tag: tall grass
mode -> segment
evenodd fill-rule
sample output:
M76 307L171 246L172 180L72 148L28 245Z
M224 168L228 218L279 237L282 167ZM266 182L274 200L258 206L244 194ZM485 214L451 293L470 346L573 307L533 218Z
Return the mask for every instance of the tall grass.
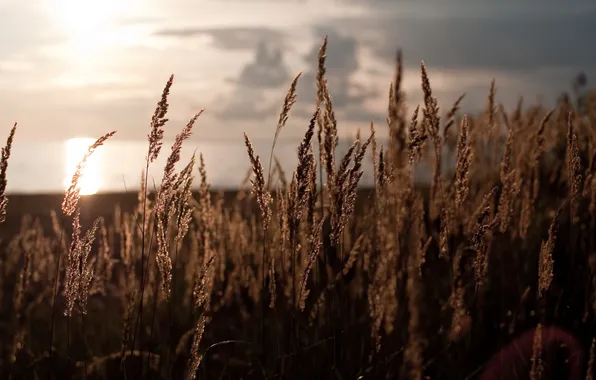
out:
M408 111L401 86L403 67L401 52L396 57L396 73L389 90L387 126L370 125L370 135L357 139L342 157L337 150L339 127L327 83L325 63L327 39L319 51L315 109L297 150L298 166L288 173L275 157L275 143L292 112L299 74L291 84L274 130L268 167L264 167L248 135L244 135L250 175L232 199L211 191L202 155L182 164L179 155L202 111L193 116L176 137L165 165L161 183L152 191L143 173L137 204L116 206L111 218L97 218L90 226L82 216L78 182L88 157L116 132L99 137L78 167L63 201L64 218L52 213L51 224L25 216L18 234L2 244L0 259L1 323L1 368L3 376L14 378L245 378L351 378L464 379L479 374L495 352L519 334L536 327L525 377L560 376L560 368L579 362L588 379L593 377L596 300L596 175L595 104L584 105L582 113L565 101L552 110L521 104L509 113L499 103L495 81L489 87L484 115L460 115L461 96L443 116L432 90L432 73L421 63L422 103ZM553 324L575 333L590 360L560 361L561 366L545 365L545 358L560 348L542 335ZM173 76L168 80L151 121L144 174L161 153ZM0 162L0 220L5 220L7 167L16 128L12 128ZM415 185L416 165L428 161L433 171L430 186ZM374 187L360 187L365 159L373 161ZM454 151L457 165L452 171L443 160L443 151ZM386 127L389 138L380 143L376 133ZM197 172L200 183L196 192L190 192Z

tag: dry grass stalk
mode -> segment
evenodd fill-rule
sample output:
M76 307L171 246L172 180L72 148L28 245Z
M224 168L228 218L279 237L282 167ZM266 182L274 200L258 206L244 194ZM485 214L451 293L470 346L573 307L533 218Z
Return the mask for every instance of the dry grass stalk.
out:
M486 116L486 120L488 132L489 140L493 144L493 148L492 157L491 164L496 166L498 164L499 156L499 143L501 136L501 132L496 115L497 108L495 104L495 96L496 92L495 83L495 78L491 82L488 99L487 105Z
M300 71L293 80L287 93L279 117L272 144L269 162L269 168L267 182L267 189L270 185L271 174L272 168L272 161L273 159L275 146L279 135L281 131L284 127L287 122L292 107L295 103L297 98L296 93L297 84L300 77L302 73Z
M423 121L425 129L435 145L435 151L440 147L439 124L439 119L438 115L439 109L437 99L432 96L432 90L430 84L430 82L424 62L421 62L422 86L422 92L423 90L425 108L423 110L424 119Z
M162 280L161 287L167 303L170 298L172 275L172 261L170 252L169 231L171 221L176 218L178 230L177 243L181 240L187 232L191 217L191 209L188 204L190 196L190 188L193 178L191 174L195 160L194 154L191 161L179 174L175 174L175 166L179 162L184 141L190 138L194 124L203 111L203 109L193 116L180 133L176 135L170 154L166 162L162 179L155 204L154 211L156 222L157 245L156 262Z
M198 350L205 330L206 325L209 321L210 299L210 295L212 291L213 277L213 267L215 260L215 256L210 256L205 262L200 274L196 280L193 293L194 303L194 309L199 313L199 317L196 323L194 331L192 345L186 375L186 380L192 380L196 378L196 373L204 355Z
M316 83L317 91L315 103L317 109L321 109L326 98L327 84L325 76L326 70L325 66L327 42L327 36L325 36L323 43L319 49L318 56L317 72ZM323 203L324 199L323 195L324 187L324 177L323 172L325 165L325 139L323 135L327 111L320 113L317 119L317 135L318 153L319 177L321 197L321 213L323 213Z
M306 299L310 292L307 288L308 280L312 269L314 264L318 257L322 244L321 237L321 233L323 225L324 220L321 220L317 225L313 226L313 229L310 234L310 244L311 250L308 256L307 261L302 274L302 278L300 282L300 288L298 300L298 305L301 311L304 311L306 304Z
M339 280L343 274L345 277L352 268L355 264L359 254L361 253L362 245L363 245L364 235L360 235L355 241L348 255L348 259L344 265L341 272L336 275L336 281L340 281Z
M539 180L539 166L544 150L544 130L554 111L550 110L543 118L533 138L532 146L528 158L529 162L526 169L527 177L521 178L521 171L518 177L522 182L520 183L522 194L522 205L519 228L519 234L522 239L526 239L534 209L535 201L538 195L538 190L540 185Z
M193 207L191 203L192 197L192 188L191 188L194 178L192 175L195 163L195 154L193 154L191 160L179 175L179 179L174 187L178 189L178 195L175 214L177 215L176 228L177 233L175 240L179 246L188 232L192 218Z
M390 154L392 163L401 168L404 164L407 144L407 137L405 113L405 95L401 89L403 74L403 58L401 50L398 50L396 56L396 66L394 74L394 79L390 85L388 99L388 109L387 124L389 128L390 150Z
M530 226L533 213L534 213L534 199L532 195L532 187L525 180L521 185L521 205L519 221L519 237L525 240L527 237L528 230Z
M156 262L160 273L161 283L161 288L165 298L166 302L170 300L170 296L172 277L172 262L170 252L169 238L167 235L167 225L163 218L159 218L157 222L157 230L156 232L158 249L156 255Z
M210 306L210 301L213 282L213 270L215 262L215 256L211 255L206 257L200 272L194 284L193 295L195 310L201 313L209 312Z
M317 85L318 91L324 100L325 106L325 110L322 116L322 120L324 136L323 143L323 149L320 156L324 158L325 169L327 178L326 184L329 192L333 194L338 191L333 188L336 174L335 161L335 151L338 144L337 127L337 122L333 108L332 99L328 91L327 82L324 76L325 72L324 68L326 53L327 40L326 38L319 52L319 71L317 77Z
M409 163L412 167L420 158L421 150L427 138L423 124L420 129L418 126L418 122L419 106L417 106L412 116L409 131L409 141L408 145L409 155Z
M80 196L80 191L79 180L83 174L83 171L86 166L87 161L94 151L101 146L117 132L113 131L106 134L97 139L89 148L77 166L72 178L70 185L65 194L65 197L62 204L62 210L65 215L72 215L77 209Z
M310 195L309 190L312 182L311 177L316 176L316 172L312 169L315 167L315 162L314 155L312 151L312 140L314 133L315 124L319 114L319 109L316 109L314 114L310 121L309 126L302 141L298 149L298 165L295 172L296 184L296 192L293 198L297 201L292 206L292 218L297 221L300 220L305 209Z
M518 184L516 181L516 170L512 165L514 133L513 129L510 126L508 133L503 156L500 168L500 179L502 186L501 193L499 199L498 211L500 220L500 232L505 233L509 227L513 212L513 205L519 191Z
M369 315L371 319L371 338L374 352L378 353L381 348L382 328L388 336L392 333L395 319L401 300L397 297L398 279L403 272L397 269L401 262L402 253L400 249L399 238L393 228L388 228L387 223L393 215L390 210L394 210L395 205L378 204L379 213L374 237L378 245L375 260L368 264L369 270L372 276L372 281L367 290ZM400 212L398 217L403 217L404 213Z
M296 91L297 83L302 73L300 72L294 78L286 95L279 118L276 129L274 141L276 140L279 134L287 122L292 107L296 101Z
M6 145L2 148L1 152L0 165L0 223L4 222L6 217L6 210L8 202L8 199L5 194L7 185L7 174L8 162L10 155L13 141L16 130L16 122L11 130L7 139Z
M165 86L160 99L152 117L150 128L150 134L148 135L149 145L148 157L147 158L148 162L152 162L158 157L161 150L164 131L163 127L164 127L168 120L165 116L166 116L169 107L168 98L172 84L173 84L174 75L171 75Z
M173 193L176 189L175 185L179 177L175 173L175 165L180 161L183 143L192 135L192 130L197 119L204 112L201 110L191 118L181 132L176 135L174 142L171 148L171 152L166 162L160 187L158 193L155 206L155 214L163 216L165 215L173 200Z
M568 119L567 146L567 152L566 156L567 160L567 174L568 178L567 182L568 190L568 196L572 223L575 224L579 221L579 215L578 217L581 193L581 183L582 179L581 170L581 161L579 155L579 150L577 136L573 130L573 116L569 112Z
M384 150L384 149L382 145L379 153L378 166L377 170L378 172L378 177L376 183L381 192L384 188L387 181L386 162Z
M307 211L307 217L308 225L311 229L314 224L318 212L317 208L317 204L319 200L319 192L317 186L317 164L314 158L314 153L312 145L309 150L313 158L310 162L311 166L309 169L310 176L309 177L309 186L308 191L309 191ZM323 201L321 198L321 208L323 205Z
M535 169L539 166L541 158L544 152L544 146L545 140L544 133L546 126L555 110L551 110L544 116L534 137L534 144L533 149L531 153L531 162L530 160L531 169Z
M452 341L461 339L464 332L463 329L465 325L466 318L468 314L465 302L465 285L463 281L463 275L461 271L461 267L464 249L460 247L457 250L453 258L452 268L453 284L453 289L449 299L449 304L452 310L451 323L451 327L449 332L449 336Z
M445 125L443 129L443 135L445 140L448 141L450 140L449 135L450 137L450 130L453 125L455 121L455 114L460 110L460 105L466 95L465 92L455 101L451 108L448 112L445 117Z
M188 380L194 380L196 377L196 373L201 363L203 358L203 354L199 351L199 346L203 336L208 319L205 315L201 315L195 327L192 343L191 350L191 355L189 360L187 373L186 378Z
M326 71L325 63L326 59L327 42L328 42L327 36L325 36L321 45L318 52L317 69L317 75L316 80L317 92L315 102L316 108L321 108L326 100L327 82L325 77ZM325 115L318 115L320 116L317 120L318 129L317 133L319 146L322 152L322 138L324 123L321 117Z
M358 140L354 143L342 161L337 177L337 181L333 188L339 193L334 193L335 201L333 206L331 223L332 233L331 239L333 244L338 244L349 218L353 215L355 205L357 188L358 184L363 173L362 168L362 164L366 151L374 136L372 134L361 146L354 155L354 163L352 168L348 169L351 154L358 144Z
M267 231L271 218L271 210L270 205L272 200L269 192L266 187L263 168L259 156L255 154L252 144L246 132L244 135L245 143L255 178L254 180L250 180L253 188L253 192L256 196L261 212L263 222L262 223L263 230Z
M552 256L555 245L555 241L558 228L558 220L562 211L563 205L558 210L553 218L548 231L548 239L542 242L539 257L539 262L538 271L539 275L538 288L538 296L542 297L549 288L551 284L554 275L553 271L554 267L554 261Z
M469 183L470 167L472 160L471 151L468 138L468 119L465 115L461 125L457 147L457 149L455 183L456 199L455 197L455 206L458 214L463 204L466 200L469 192Z
M498 214L496 217L491 205L494 204L494 199L497 189L495 186L484 198L479 208L471 217L471 226L467 228L469 229L471 248L475 251L474 266L477 290L482 292L488 273L489 255L492 242L492 233L494 229L499 223Z
M74 313L87 314L87 298L89 294L90 285L93 278L94 268L94 260L88 263L88 257L92 247L97 229L101 218L96 219L92 227L86 232L84 237L81 236L80 213L78 209L73 219L73 230L71 246L67 258L67 265L64 292L66 303L65 316L71 317Z
M447 208L444 208L441 212L440 216L441 220L439 235L439 255L441 258L445 258L449 257L449 240L451 224L449 212Z
M441 210L444 206L445 199L444 198L441 171L441 161L442 145L441 138L439 134L440 121L439 116L439 108L437 99L432 96L432 91L425 64L421 61L422 87L425 106L423 110L423 127L433 143L434 152L433 171L431 186L431 203L429 215L433 220L441 215Z
M532 354L531 363L531 367L530 376L531 380L540 380L544 372L543 354L542 333L542 324L539 323L535 331Z

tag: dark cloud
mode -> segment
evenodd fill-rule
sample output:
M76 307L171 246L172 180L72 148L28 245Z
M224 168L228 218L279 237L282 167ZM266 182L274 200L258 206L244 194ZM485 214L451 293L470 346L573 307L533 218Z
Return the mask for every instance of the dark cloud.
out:
M156 31L153 35L157 36L175 38L194 38L202 36L208 36L212 37L216 46L222 49L231 50L249 50L257 48L264 40L270 43L274 43L281 46L284 39L284 33L270 28L246 28L242 27L236 28L205 28L183 27L177 28L167 28Z
M329 34L329 51L336 43L342 45L347 38L355 41L356 49L364 52L376 63L383 62L389 67L394 66L396 49L402 48L407 73L419 73L419 63L423 59L431 70L431 83L434 71L451 70L466 79L466 73L475 70L474 75L486 75L486 86L472 79L461 85L453 81L455 88L443 88L435 93L446 107L462 92L468 93L463 106L468 112L482 110L489 83L493 77L497 80L498 95L505 104L514 103L519 96L533 97L537 95L544 95L547 102L553 101L561 92L570 89L572 79L577 72L585 71L589 77L596 76L596 43L586 37L596 34L596 8L593 4L572 2L569 10L560 4L552 6L546 11L537 10L534 15L526 8L520 14L496 5L477 7L468 13L462 2L452 2L453 7L443 14L438 10L425 13L416 8L415 16L410 17L397 12L398 6L394 5L374 8L380 11L371 16L356 18L338 18L327 21L317 28L321 32L333 30L335 34ZM368 118L366 108L356 103L355 107L345 106L350 119L354 121ZM510 78L519 78L520 82L512 82ZM364 66L368 74L371 68ZM386 88L376 89L384 93ZM560 12L553 11L557 6Z
M424 60L434 67L463 69L470 68L480 68L509 70L560 66L596 67L596 43L587 36L596 35L596 11L588 11L581 13L543 14L518 16L514 14L506 17L473 17L459 16L419 18L411 18L387 15L381 18L333 20L332 24L339 30L351 36L360 43L373 48L381 59L388 61L394 60L394 50L401 47L407 60L417 62Z
M243 67L237 79L230 81L236 85L235 90L225 106L217 115L223 119L255 119L273 116L279 104L268 101L265 92L272 89L278 89L288 85L292 78L284 61L284 52L280 46L264 38L255 45L253 59Z
M271 46L265 39L256 46L253 60L244 66L237 81L238 86L250 87L271 88L276 88L285 84L291 79L287 68L283 60L283 52L281 48L277 46Z

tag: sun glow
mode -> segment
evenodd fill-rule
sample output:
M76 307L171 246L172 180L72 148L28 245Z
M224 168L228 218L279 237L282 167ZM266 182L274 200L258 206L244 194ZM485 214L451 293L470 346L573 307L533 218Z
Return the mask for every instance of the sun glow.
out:
M95 139L89 138L73 138L66 141L66 163L64 185L67 190L71 183L72 177L79 163L87 151L89 146L95 142ZM97 193L101 185L101 149L97 149L88 159L79 182L80 192L81 195L89 195Z
M124 25L125 19L132 17L140 10L141 0L136 0L46 0L46 12L53 25L65 35L65 44L69 58L81 62L91 63L104 53L106 48L130 44L139 38L139 30Z
M118 8L125 6L126 2L114 0L105 0L101 1L89 0L54 0L51 2L52 16L60 26L69 31L74 32L91 32L92 30L103 26L110 21L113 16L118 14Z

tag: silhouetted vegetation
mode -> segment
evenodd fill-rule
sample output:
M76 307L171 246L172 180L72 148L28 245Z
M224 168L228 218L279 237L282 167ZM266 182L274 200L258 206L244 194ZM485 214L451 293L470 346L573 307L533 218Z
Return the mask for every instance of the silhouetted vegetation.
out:
M180 132L169 152L162 151L163 130L167 127L168 95L174 78L169 79L150 123L145 174L159 154L169 154L162 179L156 190L144 175L135 207L116 205L109 218L90 219L79 200L78 181L87 157L109 140L113 132L99 138L77 170L60 209L48 216L24 217L18 233L2 243L0 256L1 370L2 378L177 379L209 378L464 379L477 377L497 351L528 330L533 346L519 378L564 378L574 368L592 378L594 326L596 303L596 100L593 92L579 96L587 78L578 75L574 97L566 96L553 111L521 102L511 111L499 105L497 84L487 85L486 111L481 115L461 115L459 102L443 109L432 93L432 77L421 63L422 103L414 110L406 109L402 87L403 67L400 53L389 92L387 126L369 125L343 157L336 152L339 130L326 80L326 39L319 52L315 110L297 151L298 165L293 171L278 165L274 141L269 158L257 156L246 134L247 165L253 169L232 200L210 189L207 169L200 154L187 163L180 163L180 152L202 112L198 112ZM18 132L12 131L0 160L0 218L4 220L9 150L18 148ZM290 86L272 136L282 134L296 98L297 76ZM427 161L434 172L429 186L415 186L414 167ZM364 189L359 186L365 158L373 161L375 186ZM576 342L582 355L548 335L554 326L568 332L569 342ZM455 151L455 170L443 159L445 150ZM388 138L376 137L386 127ZM197 175L199 188L191 187Z

